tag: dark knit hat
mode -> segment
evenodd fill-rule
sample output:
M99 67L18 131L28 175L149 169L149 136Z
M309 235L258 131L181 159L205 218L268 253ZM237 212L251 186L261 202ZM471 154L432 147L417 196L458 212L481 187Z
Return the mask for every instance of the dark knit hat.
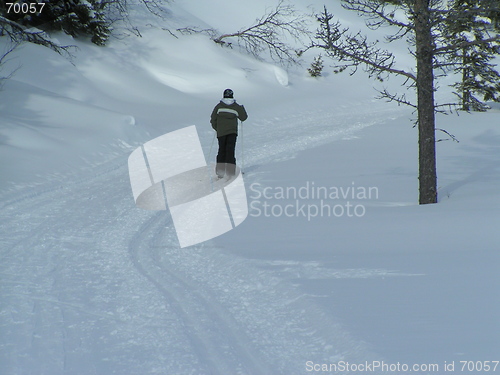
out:
M233 96L234 94L232 90L230 89L226 89L223 94L223 98L232 98L235 96Z

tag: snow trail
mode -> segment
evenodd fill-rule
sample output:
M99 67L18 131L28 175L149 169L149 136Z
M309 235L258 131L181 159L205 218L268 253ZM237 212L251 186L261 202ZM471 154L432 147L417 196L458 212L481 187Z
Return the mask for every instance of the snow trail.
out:
M230 314L217 305L209 289L200 291L200 286L181 276L175 270L174 265L169 266L165 260L166 256L158 252L169 248L155 245L162 233L166 230L169 234L167 238L174 239L176 234L167 227L164 218L164 213L159 213L146 222L129 244L130 256L137 270L156 288L161 292L169 309L173 311L181 319L192 348L197 355L201 368L206 367L204 372L211 373L269 373L270 369L263 366L250 351L252 346Z
M42 186L4 195L0 219L3 235L0 271L3 302L0 318L1 339L0 373L35 372L51 374L76 373L173 373L241 374L304 373L306 360L365 359L371 355L362 344L350 338L346 331L275 271L236 257L208 243L186 249L179 249L168 213L142 211L134 206L126 168L128 155L123 155L81 177L67 176L52 179ZM387 116L384 111L367 123L368 111L355 119L347 112L315 116L298 114L275 121L268 143L248 130L245 145L256 152L247 156L249 166L293 157L298 151L338 139L353 136L354 132Z

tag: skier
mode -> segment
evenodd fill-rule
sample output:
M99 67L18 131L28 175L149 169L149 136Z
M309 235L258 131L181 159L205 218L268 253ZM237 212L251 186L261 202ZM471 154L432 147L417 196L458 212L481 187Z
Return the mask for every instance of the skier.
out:
M243 105L240 105L235 101L233 92L230 88L223 91L223 98L214 108L211 115L211 124L214 130L216 130L219 147L218 154L216 160L216 173L219 178L222 178L226 175L230 177L235 175L236 171L235 149L238 130L238 119L242 122L246 120L248 116Z

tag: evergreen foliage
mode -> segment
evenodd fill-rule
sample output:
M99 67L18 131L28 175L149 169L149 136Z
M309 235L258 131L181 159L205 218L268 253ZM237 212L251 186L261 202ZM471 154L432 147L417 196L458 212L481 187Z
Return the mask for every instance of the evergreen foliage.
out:
M25 0L24 3L36 3L45 2L42 12L34 14L30 13L17 13L11 12L4 15L10 20L27 27L35 27L45 31L58 30L62 31L74 37L81 36L89 36L94 44L100 45L104 45L110 34L110 25L106 18L105 9L108 3L104 0Z
M490 2L483 0L454 0L449 15L446 19L444 33L448 43L463 46L447 56L446 60L454 66L454 72L460 75L461 80L453 85L456 90L455 94L459 97L461 109L467 111L484 111L489 108L483 101L500 101L500 75L492 61L500 52L500 45L498 41L476 44L468 44L472 41L483 41L498 33L500 26L500 4L496 2ZM481 15L477 14L479 9L482 9Z
M323 62L321 55L318 55L311 64L311 65L307 70L309 73L311 77L318 77L322 75L322 71L324 67Z

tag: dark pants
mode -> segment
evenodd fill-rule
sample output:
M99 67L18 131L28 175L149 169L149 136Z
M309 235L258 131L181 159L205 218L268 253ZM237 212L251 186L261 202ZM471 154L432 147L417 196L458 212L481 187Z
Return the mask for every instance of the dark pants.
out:
M237 134L229 134L224 136L218 137L219 149L218 154L216 159L217 163L216 172L219 176L223 176L224 174L233 175L235 174L235 166L236 162L235 155L235 150Z

